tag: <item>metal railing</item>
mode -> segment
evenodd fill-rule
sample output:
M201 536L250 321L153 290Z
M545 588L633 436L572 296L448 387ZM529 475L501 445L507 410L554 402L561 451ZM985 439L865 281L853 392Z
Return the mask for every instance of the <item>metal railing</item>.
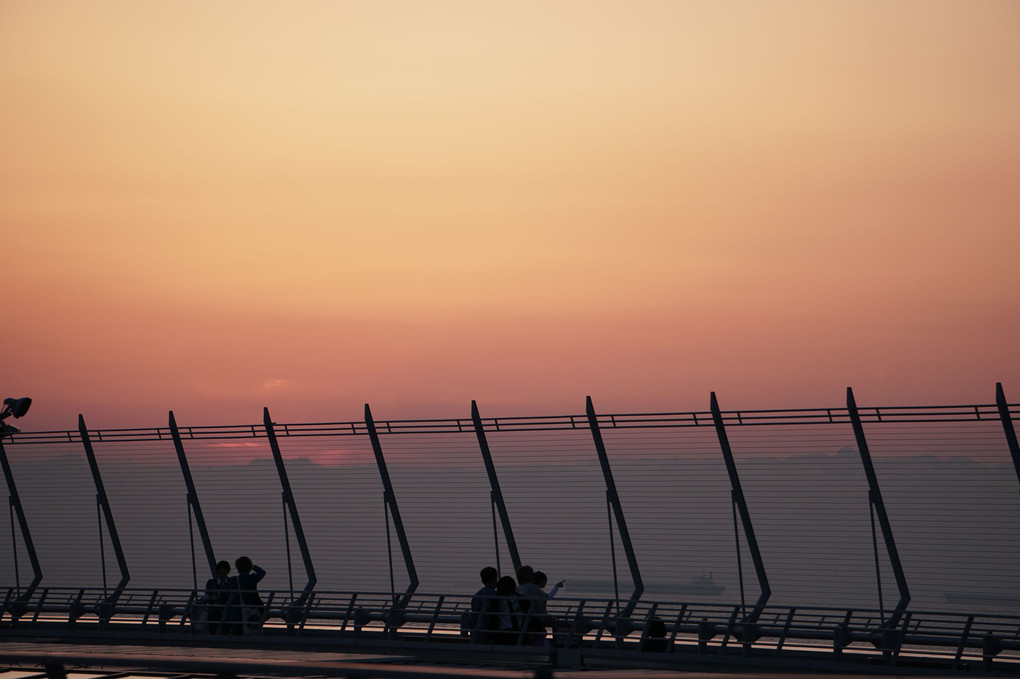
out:
M599 414L588 400L585 415L481 418L474 403L471 418L424 420L375 420L366 405L365 421L330 423L275 423L266 409L262 424L215 426L178 426L171 413L168 427L136 429L88 429L82 417L75 431L15 433L0 440L0 451L10 498L15 585L8 588L0 615L0 635L100 633L123 639L125 635L193 635L201 594L197 589L127 588L130 575L93 446L106 450L175 449L187 488L187 515L195 586L198 570L193 531L197 527L211 571L214 552L186 455L223 442L263 439L270 449L283 496L289 590L270 589L263 634L314 642L387 644L403 650L417 644L472 653L460 628L470 600L461 594L419 594L413 548L400 519L397 495L385 457L409 442L454 442L468 454L475 438L487 473L476 477L486 514L491 510L496 564L508 552L514 570L521 565L509 511L487 438L512 439L511 454L537 440L547 447L554 437L568 437L600 474L583 477L596 497L604 493L605 505L585 508L607 518L615 597L550 599L549 647L566 657L575 651L589 657L622 653L655 659L676 655L733 658L823 659L833 662L919 663L958 669L975 664L1009 672L1020 666L1020 615L910 609L911 593L893 533L896 523L886 511L880 479L872 463L868 436L875 432L930 427L924 436L938 441L945 427L981 426L984 436L997 429L997 446L1008 449L1016 477L1020 480L1020 455L1012 422L1020 406L1008 403L999 385L995 403L978 405L859 407L848 389L846 407L785 410L721 410L713 393L709 412ZM844 431L866 480L852 500L870 521L869 557L873 555L878 607L775 605L753 517L734 452L749 442L739 434L759 434L765 447L782 434L823 428ZM614 451L647 451L647 439L664 434L695 435L701 451L713 443L721 450L727 468L717 475L725 491L725 510L731 510L740 603L698 603L645 594L638 558L625 522L624 501L616 488ZM317 582L279 440L298 450L311 441L357 443L373 454L365 459L383 485L389 592L315 589ZM5 447L18 452L84 450L96 490L103 587L49 587L41 584L41 570ZM309 580L302 590L294 590L289 547L293 529ZM390 527L396 532L410 585L402 593L395 585ZM619 596L615 549L618 542L626 556L634 591L629 598ZM759 597L754 604L745 603L744 556L753 563ZM118 586L106 587L106 543L112 547L122 574ZM21 587L17 551L26 551L36 577L28 587ZM893 607L885 606L881 578L892 570L899 598ZM657 474L656 467L627 466L628 473ZM627 489L632 498L644 489L640 483ZM489 556L471 555L483 563Z
M740 606L691 602L643 601L624 616L620 602L612 599L549 599L544 642L526 638L527 614L519 620L520 637L510 647L470 644L467 614L471 608L470 596L417 593L403 606L388 593L318 592L302 601L300 591L267 592L264 623L258 631L259 639L222 636L199 622L204 592L193 590L125 590L115 603L109 602L108 591L62 588L39 588L26 600L14 588L7 591L0 614L0 639L46 638L52 640L97 639L97 633L114 642L182 643L181 634L199 640L265 643L274 638L311 648L325 643L334 649L368 647L397 654L428 649L449 659L498 652L552 655L597 664L600 659L640 658L662 663L691 662L817 662L978 670L1020 674L1020 616L967 615L911 611L894 627L887 626L882 611L766 606L754 622L747 622L747 610Z
M913 406L863 406L858 409L863 423L928 423L998 421L1001 415L999 407L992 404ZM723 421L728 426L775 426L817 424L848 424L852 421L847 407L826 408L739 410L721 410ZM600 427L616 429L637 429L715 426L711 411L597 414ZM587 430L589 426L587 414L569 415L493 417L480 418L486 432L517 432ZM375 426L380 434L422 434L467 433L475 431L473 419L467 417L448 419L415 419L375 420ZM368 436L366 421L319 423L274 423L276 436L283 437ZM266 428L262 423L227 425L181 425L179 431L182 439L198 441L255 438L266 438ZM87 429L93 442L126 442L173 441L173 435L169 427ZM5 440L8 444L29 445L82 442L80 430L24 432L8 435ZM1007 404L1007 412L1012 416L1020 416L1020 404Z

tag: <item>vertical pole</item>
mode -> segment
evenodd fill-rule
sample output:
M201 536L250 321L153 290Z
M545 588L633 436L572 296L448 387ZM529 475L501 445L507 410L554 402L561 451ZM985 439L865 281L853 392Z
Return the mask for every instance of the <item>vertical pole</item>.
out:
M869 513L871 521L871 526L873 542L873 550L876 574L877 591L881 618L885 618L884 603L878 547L876 523L875 518L875 507L873 497L869 489Z
M472 400L471 407L471 414L476 434L490 484L492 500L499 515L505 539L515 574L522 565L513 533L509 516L501 491L498 478L476 401ZM498 545L497 547L497 560L498 558Z
M602 470L606 486L607 497L613 511L634 584L634 590L627 604L620 613L621 617L626 617L634 610L644 589L643 583L632 542L630 538L623 509L615 484L608 457L591 397L586 396L586 412L594 443Z
M20 583L20 571L18 559L17 537L14 520L14 504L12 499L9 499L9 509L10 525L12 541L12 554L14 563L16 590L20 596L21 592Z
M615 545L615 536L613 528L613 505L607 490L607 522L610 547L610 552L612 568L614 589L614 603L619 609L619 583Z
M756 538L753 524L742 488L715 391L710 393L710 406L720 446L731 485L731 498L739 513L745 537L759 583L760 594L753 611L744 618L747 622L755 622L771 595L771 591L763 561Z
M292 555L289 537L290 531L288 517L288 507L285 495L282 495L282 515L284 531L286 557L287 563L289 591L292 597L294 593Z
M121 578L113 593L108 597L105 603L109 608L108 612L112 615L112 607L126 587L130 577L126 561L114 520L112 511L102 480L93 448L83 416L79 413L79 432L86 455L93 477L97 492L97 502L104 518L121 574ZM101 619L108 616L100 615ZM105 572L105 558L104 560L104 574Z
M1003 388L1001 383L996 383L996 400L997 406L1003 426L1004 432L1018 479L1020 482L1020 447L1009 410L1009 407L1005 397Z
M395 589L395 574L393 564L392 544L391 535L389 509L388 502L384 492L384 523L386 532L387 552L389 573L391 601L396 604L398 600Z
M499 536L497 520L497 510L495 500L490 490L490 506L493 530L494 548L496 567L497 572L502 576L501 565L501 560L499 544Z
M2 441L0 441L0 466L2 466L9 492L9 500L12 510L17 517L23 541L35 576L24 593L19 595L18 600L24 601L30 598L43 578L39 560L32 539L8 459ZM14 540L13 525L12 526L12 541Z
M889 628L896 627L910 600L909 590L893 536L891 527L881 494L880 488L855 400L852 389L847 387L847 406L862 462L869 486L870 500L878 519L885 543L888 556L900 595L900 600L884 624Z
M189 541L191 556L193 575L193 587L196 593L198 589L197 568L197 564L194 539L193 516L193 512L190 497L186 501L188 513L189 535Z
M98 494L96 498L98 532L101 562L101 566L103 583L103 592L105 597L107 593L107 577L105 555L105 541L103 531L103 518L101 501Z
M405 607L416 589L419 583L409 543L403 526L392 485L388 472L375 424L368 404L365 404L365 422L370 438L381 479L384 489L386 505L391 513L393 526L399 540L409 580L409 585L399 603L400 608Z
M731 491L731 503L732 517L734 528L736 561L737 559L738 581L740 590L741 612L746 615L746 602L740 538L738 519L738 504L735 498L735 494Z
M306 540L302 528L295 500L291 488L282 456L268 408L264 408L264 424L281 485L284 501L290 513L291 520L307 574L308 580L298 599L293 602L292 607L297 608L302 607L310 595L317 580Z
M189 506L194 513L194 519L198 529L208 564L210 574L214 574L216 561L209 534L198 498L197 492L178 427L173 412L169 410L169 427L187 490Z

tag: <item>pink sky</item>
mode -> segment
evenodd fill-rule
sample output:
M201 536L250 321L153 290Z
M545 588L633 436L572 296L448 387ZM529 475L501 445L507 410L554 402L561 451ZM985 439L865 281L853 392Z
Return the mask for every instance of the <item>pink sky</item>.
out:
M588 393L604 412L706 410L711 389L726 409L839 406L849 385L862 405L989 403L1000 380L1012 402L1020 401L1020 276L1016 264L1020 230L1020 4L1007 0L604 2L176 2L0 0L0 251L4 284L2 396L33 396L33 411L17 424L27 429L73 429L80 411L92 427L158 426L172 408L181 424L258 422L266 405L278 421L360 420L367 401L378 419L466 416L475 398L485 416L582 412Z

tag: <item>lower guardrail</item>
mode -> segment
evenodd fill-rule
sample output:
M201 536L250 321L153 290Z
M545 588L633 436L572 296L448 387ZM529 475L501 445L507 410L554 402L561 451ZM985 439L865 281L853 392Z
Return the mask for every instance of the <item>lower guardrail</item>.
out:
M753 610L741 606L684 602L642 602L625 616L619 614L625 603L610 599L549 599L543 636L521 632L512 646L528 646L531 653L555 655L560 663L621 662L636 658L652 665L683 661L801 664L818 662L1020 674L1020 616L959 614L940 612L908 612L889 627L883 611L771 606ZM289 644L371 645L376 651L470 654L480 645L470 643L470 595L417 593L406 601L390 593L323 591L304 596L299 591L268 591L257 622L242 631L261 638L246 641L264 643L277 638ZM224 641L223 626L209 625L203 592L185 589L115 591L98 589L41 588L28 592L9 588L0 611L0 638L71 638L86 636L92 641L125 641L161 643L187 635L210 641ZM520 629L528 629L528 617L518 619ZM510 649L485 646L488 651L514 652Z

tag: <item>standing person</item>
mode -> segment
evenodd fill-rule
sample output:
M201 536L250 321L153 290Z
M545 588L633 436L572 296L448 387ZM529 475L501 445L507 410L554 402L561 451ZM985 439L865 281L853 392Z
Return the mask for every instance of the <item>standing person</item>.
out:
M493 634L493 644L516 645L520 632L520 626L522 617L516 594L516 583L513 577L503 576L498 580L496 588L498 595L497 599L496 630Z
M486 567L480 570L480 576L483 586L472 598L468 627L472 643L483 644L493 643L492 637L497 628L498 607L499 603L496 587L498 580L498 571L492 567Z
M231 626L231 634L246 634L255 633L261 629L264 613L264 604L257 591L257 584L266 576L266 571L257 565L247 556L242 556L234 561L238 574L230 578L228 582L228 587L231 591L231 604L228 610L228 619Z
M546 637L547 595L534 581L535 574L532 567L526 565L519 568L517 572L518 580L516 591L518 602L524 615L523 619L527 625L524 643L537 646L544 646Z
M561 639L565 638L567 629L562 621L555 617L547 614L544 624L552 630L552 639L547 642L554 645ZM554 598L559 591L565 584L565 580L561 580L553 586L551 590L546 593L546 609L548 614L548 601ZM544 591L548 581L547 575L541 571L536 571L534 575L534 581L537 586Z
M540 588L544 590L548 582L548 577L543 571L536 571L534 577L535 584ZM555 584L551 590L546 595L548 600L555 597L561 588L564 588L565 584L565 580L561 580Z
M229 582L229 575L231 568L229 562L222 560L216 564L214 577L208 580L205 587L205 597L204 602L207 607L207 614L208 632L214 634L227 634L227 626L221 623L224 616L225 609L230 597Z

